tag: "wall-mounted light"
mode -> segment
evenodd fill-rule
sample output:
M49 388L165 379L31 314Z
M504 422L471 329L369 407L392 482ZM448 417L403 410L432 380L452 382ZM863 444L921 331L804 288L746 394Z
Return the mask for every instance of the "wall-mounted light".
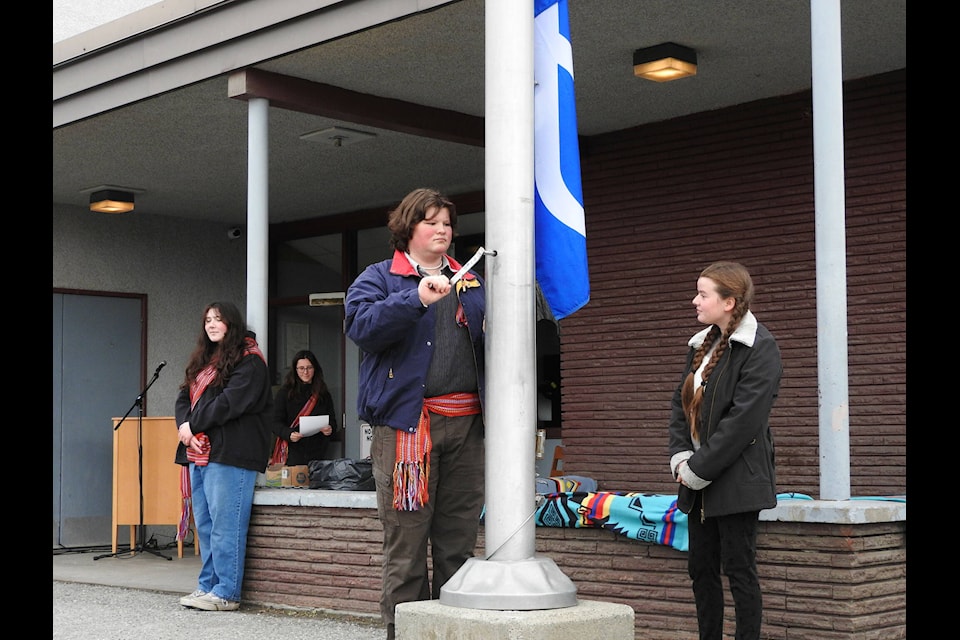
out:
M697 55L694 49L669 42L637 50L633 53L634 76L658 82L665 82L697 74Z
M124 213L134 210L134 193L131 191L127 191L116 189L104 189L91 192L90 197L90 211L109 213Z

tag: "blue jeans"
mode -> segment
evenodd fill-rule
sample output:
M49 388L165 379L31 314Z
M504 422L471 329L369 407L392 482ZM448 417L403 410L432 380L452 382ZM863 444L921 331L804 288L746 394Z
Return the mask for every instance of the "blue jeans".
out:
M193 510L202 563L198 581L198 589L229 601L240 602L245 561L246 543L257 471L212 462L205 466L190 465L190 474Z

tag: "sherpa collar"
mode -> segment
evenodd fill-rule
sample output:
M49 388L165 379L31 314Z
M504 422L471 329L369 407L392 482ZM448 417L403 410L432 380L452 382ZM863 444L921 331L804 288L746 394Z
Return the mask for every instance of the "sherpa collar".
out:
M755 341L758 327L758 323L752 311L748 310L741 322L730 337L730 340L739 342L751 348ZM692 348L696 349L700 347L713 327L713 324L697 333L688 341L688 345Z

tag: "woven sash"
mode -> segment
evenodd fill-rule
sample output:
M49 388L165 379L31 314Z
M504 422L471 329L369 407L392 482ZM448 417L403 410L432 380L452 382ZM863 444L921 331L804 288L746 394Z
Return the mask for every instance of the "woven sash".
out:
M393 476L394 484L393 507L400 511L416 511L429 501L428 487L430 467L429 463L432 446L429 412L450 417L480 414L481 409L479 395L467 393L453 393L425 399L416 430L412 433L397 430L396 459Z
M191 410L195 407L196 403L203 394L207 387L216 379L217 373L215 366L217 360L214 360L198 373L197 376L190 386L190 390ZM201 446L201 451L198 453L188 446L186 449L186 456L189 461L201 466L207 465L209 461L210 447L209 437L205 433L201 433L196 436Z
M286 464L288 456L289 446L289 442L277 436L274 449L268 464ZM318 397L317 393L312 393L290 425L291 430L295 428L299 425L300 417L310 415L317 403Z
M189 474L189 465L181 465L181 472L180 485L182 501L181 514L177 532L176 540L181 541L185 539L189 528L189 521L192 508L192 497L191 484Z

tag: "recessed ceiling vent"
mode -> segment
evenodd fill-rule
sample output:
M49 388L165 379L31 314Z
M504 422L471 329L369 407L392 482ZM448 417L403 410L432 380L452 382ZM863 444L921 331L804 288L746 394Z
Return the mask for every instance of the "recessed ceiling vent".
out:
M368 139L376 137L376 134L362 131L339 127L333 127L304 134L299 137L306 141L323 143L335 147L341 147L350 145Z

